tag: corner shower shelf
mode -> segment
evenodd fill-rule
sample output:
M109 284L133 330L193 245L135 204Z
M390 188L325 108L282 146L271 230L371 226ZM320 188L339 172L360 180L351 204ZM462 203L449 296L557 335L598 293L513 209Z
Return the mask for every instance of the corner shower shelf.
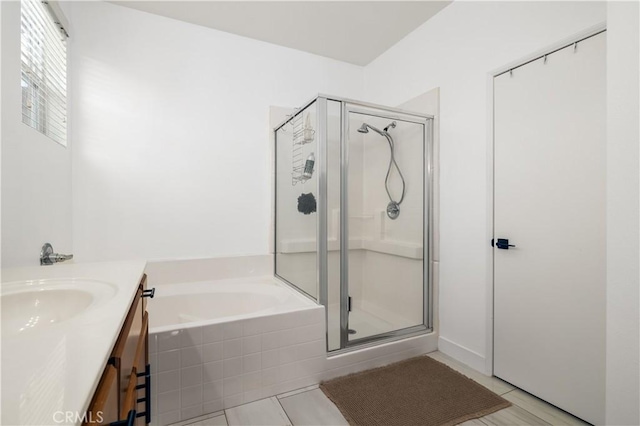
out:
M303 146L313 142L315 138L315 131L310 125L310 118L309 113L303 114L302 113L295 116L291 122L293 129L292 158L292 185L294 186L299 182L303 183L311 178L304 176L305 162L306 158Z

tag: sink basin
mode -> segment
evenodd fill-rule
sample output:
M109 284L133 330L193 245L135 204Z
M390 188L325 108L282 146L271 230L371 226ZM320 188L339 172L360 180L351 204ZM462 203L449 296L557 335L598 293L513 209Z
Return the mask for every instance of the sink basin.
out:
M0 298L2 308L1 321L2 336L14 335L43 329L79 316L89 312L93 308L110 299L116 292L116 287L109 283L95 280L70 278L66 279L51 279L2 283L2 292Z

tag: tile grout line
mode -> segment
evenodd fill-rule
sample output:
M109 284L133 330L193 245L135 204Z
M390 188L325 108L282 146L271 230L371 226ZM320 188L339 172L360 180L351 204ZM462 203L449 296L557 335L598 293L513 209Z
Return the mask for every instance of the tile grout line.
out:
M533 417L541 422L542 423L535 423L538 424L543 425L547 425L551 426L551 423L548 422L525 408L514 402L512 402L512 406L518 407ZM505 408L504 410L508 409L509 407ZM498 412L494 412L497 413L503 410L500 410Z
M446 365L464 375L475 382L486 388L497 395L502 396L519 388L516 387L494 375L488 376L485 375L481 372L476 370L471 367L452 358L438 351L436 351L425 354L433 359ZM510 387L512 388L501 393L498 393L487 385L472 377L470 373L476 373ZM443 359L448 360L452 365L448 364L442 360L438 359L438 355L434 355L437 353L443 354ZM468 372L463 370L470 370Z
M483 416L483 417L476 419L481 423L485 425L490 426L490 425L482 420L482 419L487 416Z
M580 422L585 423L582 419L578 418L570 413L565 411L558 407L527 392L521 389L516 387L511 391L519 390L532 397L551 407L553 411L558 411L563 414L568 415L572 420L576 419ZM551 424L551 423L541 418L537 415L529 410L525 407L517 403L518 402L509 401L514 405L518 407L535 417L539 419L544 423ZM540 411L544 411L541 408Z
M203 414L203 415L181 421L168 425L169 426L189 426L196 423L201 422L199 421L209 420L224 414L224 410L219 410L219 411L207 414Z
M282 405L279 398L275 397L277 398L275 398L278 403L278 404L284 413L288 420L291 425L294 426L294 424L289 416L289 415L286 411L286 409Z
M296 389L291 391L275 395L278 400L285 399L293 396L319 388L319 384L317 385L311 385L301 388Z
M537 419L541 422L543 422L540 424L547 424L551 425L551 423L550 423L545 420L540 418L540 417L524 408L516 404L517 406Z

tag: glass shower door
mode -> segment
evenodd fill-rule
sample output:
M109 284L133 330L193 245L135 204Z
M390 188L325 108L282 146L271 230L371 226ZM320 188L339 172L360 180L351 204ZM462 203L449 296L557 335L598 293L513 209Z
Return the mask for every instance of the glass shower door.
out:
M343 117L345 122L343 148L343 213L342 247L341 312L341 347L396 334L400 330L416 327L425 328L428 291L425 241L428 207L426 191L428 164L426 139L428 122L418 117L346 104Z

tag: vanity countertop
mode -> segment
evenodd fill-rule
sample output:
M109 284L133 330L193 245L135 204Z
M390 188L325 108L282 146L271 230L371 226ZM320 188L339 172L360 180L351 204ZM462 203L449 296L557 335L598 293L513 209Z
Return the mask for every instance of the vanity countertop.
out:
M2 394L0 423L10 425L38 425L81 424L86 411L100 379L143 275L146 263L142 261L74 263L22 268L2 269L2 315L3 323L10 313L5 307L5 294L15 291L16 287L34 285L38 283L56 283L63 279L74 279L76 286L99 284L102 295L78 315L53 324L29 326L38 320L37 316L29 321L25 327L16 327L6 332L4 324L1 342ZM79 295L79 303L87 303L84 293L60 293L64 295ZM67 301L64 297L58 305L64 305ZM32 281L25 284L16 281Z

